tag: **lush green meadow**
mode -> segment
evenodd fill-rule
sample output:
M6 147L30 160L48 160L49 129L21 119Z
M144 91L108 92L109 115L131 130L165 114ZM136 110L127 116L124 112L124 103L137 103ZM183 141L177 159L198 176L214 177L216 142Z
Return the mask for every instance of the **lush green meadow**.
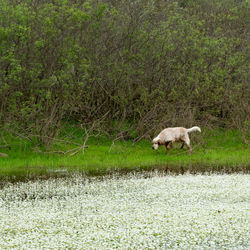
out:
M180 149L180 144L176 143L167 156L165 147L161 147L156 151L152 150L150 140L143 140L134 144L132 140L126 141L121 140L117 141L113 141L102 136L96 137L90 137L86 144L89 147L72 155L76 151L70 151L64 154L62 153L77 147L73 143L81 143L84 139L84 135L80 135L78 131L75 135L72 144L57 140L54 144L48 148L36 147L26 140L19 138L12 139L9 144L12 149L2 148L0 152L8 153L8 158L0 157L0 173L1 179L12 179L55 176L67 175L70 173L79 171L89 175L101 175L116 171L123 172L157 169L173 173L178 173L189 172L193 173L202 172L248 172L250 168L250 147L243 140L239 132L235 131L211 130L207 130L200 134L195 133L191 135L191 141L193 149L193 154L189 155L187 149Z

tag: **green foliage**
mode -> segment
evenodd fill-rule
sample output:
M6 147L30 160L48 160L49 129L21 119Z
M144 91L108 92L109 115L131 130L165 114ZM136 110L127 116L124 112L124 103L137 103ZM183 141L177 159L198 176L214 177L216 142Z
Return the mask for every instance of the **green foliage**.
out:
M71 156L68 154L59 154L76 147L74 143L82 143L82 138L86 137L81 130L75 128L65 127L64 132L49 150L44 148L40 149L36 147L29 141L23 138L13 138L5 136L6 141L12 147L12 151L7 148L0 150L10 155L8 158L0 157L1 172L0 173L0 179L23 179L35 177L43 177L48 178L54 175L82 172L89 175L105 174L116 171L123 172L155 169L169 171L172 173L183 173L183 171L188 171L193 173L210 172L224 172L229 173L241 171L249 172L250 168L250 159L249 157L250 149L244 142L239 132L234 130L207 130L203 131L202 135L192 136L193 155L189 155L187 149L180 149L181 144L174 144L174 148L170 150L170 154L166 156L166 151L165 147L161 147L156 151L152 150L151 142L147 140L143 140L133 146L133 141L113 141L103 135L98 137L90 137L87 144L90 147L85 150L84 155L81 151ZM71 136L71 144L65 144L65 140L69 140Z
M246 132L249 128L249 119L250 115L249 94L249 6L248 1L221 1L217 0L197 1L187 0L175 1L136 1L100 1L96 0L82 1L67 0L63 1L37 1L33 0L15 1L0 1L0 120L2 124L12 123L27 133L53 137L58 133L63 120L88 124L103 118L102 129L109 133L120 133L126 123L132 124L133 133L139 136L150 135L162 127L179 125L190 126L196 123L212 126L216 125L242 128ZM115 129L111 124L113 120L118 121ZM40 143L50 143L45 140Z

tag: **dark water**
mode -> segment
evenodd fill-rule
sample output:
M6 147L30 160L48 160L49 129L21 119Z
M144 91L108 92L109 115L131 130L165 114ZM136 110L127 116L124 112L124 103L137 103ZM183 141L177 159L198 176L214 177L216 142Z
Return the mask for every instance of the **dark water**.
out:
M4 186L7 183L25 182L39 180L45 180L53 178L63 178L72 176L78 174L83 175L87 177L91 177L93 176L100 177L114 174L122 176L126 174L134 172L134 173L143 172L146 178L149 172L156 171L161 172L165 174L183 174L187 173L192 174L205 174L218 173L222 174L241 173L250 174L250 166L236 166L232 167L218 166L152 166L150 167L136 167L132 168L112 169L98 169L94 168L86 170L87 169L76 169L72 170L64 168L58 169L47 169L41 168L37 169L30 169L26 171L21 170L19 171L13 171L9 173L0 173L0 188Z

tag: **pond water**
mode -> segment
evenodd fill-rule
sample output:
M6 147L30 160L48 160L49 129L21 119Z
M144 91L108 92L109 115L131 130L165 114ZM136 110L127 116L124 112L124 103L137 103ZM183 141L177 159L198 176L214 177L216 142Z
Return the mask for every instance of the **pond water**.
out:
M249 234L250 176L246 174L216 175L167 175L156 173L147 173L145 179L145 174L129 174L121 176L110 176L106 178L88 178L78 175L66 178L53 179L7 184L0 190L0 249L13 248L22 248L29 249L34 248L57 249L61 248L108 249L116 248L121 249L195 249L199 248L206 249L249 249Z

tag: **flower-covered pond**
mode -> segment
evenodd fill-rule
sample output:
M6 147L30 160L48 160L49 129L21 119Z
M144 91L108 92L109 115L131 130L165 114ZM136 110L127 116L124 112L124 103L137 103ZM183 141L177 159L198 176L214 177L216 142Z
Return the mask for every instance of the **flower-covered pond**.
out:
M80 175L66 178L54 179L7 184L0 190L0 249L14 248L19 249L112 249L202 249L249 249L250 185L249 175L245 174L219 175L168 175L153 173L144 174L140 173L121 176L112 176L101 178L88 178Z

